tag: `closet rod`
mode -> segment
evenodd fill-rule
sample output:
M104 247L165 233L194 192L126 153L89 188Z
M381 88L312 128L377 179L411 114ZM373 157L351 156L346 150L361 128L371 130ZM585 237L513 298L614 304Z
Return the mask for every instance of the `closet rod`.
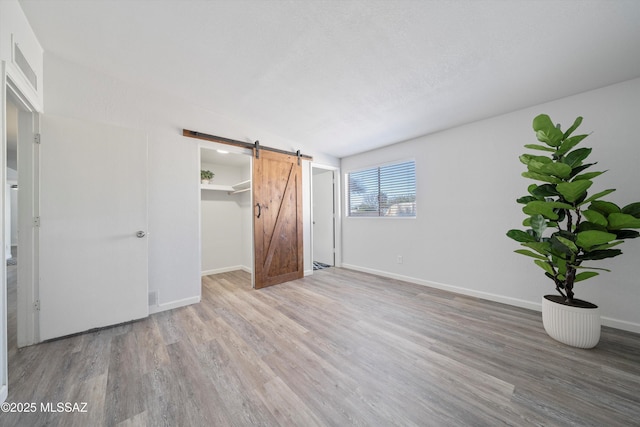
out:
M236 140L218 136L208 134L190 130L183 129L183 136L220 143L248 149L255 149L256 145L254 144ZM313 160L313 157L305 154L298 154L298 152L293 152L261 145L259 145L259 149L293 156L298 156L306 160Z

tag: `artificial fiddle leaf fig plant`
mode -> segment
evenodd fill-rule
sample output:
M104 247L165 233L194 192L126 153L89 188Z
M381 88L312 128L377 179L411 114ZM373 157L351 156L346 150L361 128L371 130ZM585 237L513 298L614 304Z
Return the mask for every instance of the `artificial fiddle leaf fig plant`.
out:
M526 144L525 147L541 154L522 154L519 159L528 169L521 175L538 182L528 186L528 194L517 199L527 217L523 223L527 230L510 229L506 234L524 247L514 252L533 258L534 263L544 270L544 274L554 282L557 291L567 305L581 306L584 302L574 298L574 284L598 275L598 271L610 271L592 266L593 261L615 257L623 253L617 247L626 239L637 238L640 233L634 229L640 228L640 202L632 203L621 208L615 204L601 199L616 190L610 189L589 194L594 179L606 171L585 171L597 164L585 162L591 153L592 148L576 148L588 135L572 135L582 122L582 117L578 117L570 128L563 132L559 124L555 126L548 115L542 114L533 119L533 129L540 144Z

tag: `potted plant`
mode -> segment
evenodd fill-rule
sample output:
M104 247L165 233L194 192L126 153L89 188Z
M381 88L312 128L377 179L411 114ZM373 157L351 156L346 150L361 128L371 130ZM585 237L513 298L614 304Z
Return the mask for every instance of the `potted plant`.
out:
M582 117L578 117L570 128L564 132L544 113L533 119L533 129L540 144L525 144L526 148L536 151L540 154L522 154L519 159L528 169L521 175L538 182L528 186L528 194L517 199L527 217L523 223L527 230L512 229L507 232L507 236L519 242L523 248L514 251L531 258L553 282L558 295L545 295L542 300L542 313L545 330L552 338L575 347L590 348L596 345L600 337L600 318L598 306L574 297L574 284L598 275L598 271L610 271L604 268L594 267L594 261L619 256L623 252L617 248L624 240L638 237L640 233L632 229L640 228L640 202L632 203L622 207L602 199L616 190L608 189L591 194L587 191L592 187L594 179L606 171L585 171L597 164L584 162L591 153L592 148L574 148L589 135L572 135L582 122Z
M208 170L201 170L201 182L202 184L206 184L210 183L210 180L214 177L214 173Z

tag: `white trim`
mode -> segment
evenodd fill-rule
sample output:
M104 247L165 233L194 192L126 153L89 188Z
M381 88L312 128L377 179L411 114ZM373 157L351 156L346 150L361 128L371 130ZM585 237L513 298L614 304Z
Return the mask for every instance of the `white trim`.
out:
M233 266L203 271L201 272L201 276L205 276L217 274L234 271L241 270L251 274L252 271L250 267L239 265L235 266Z
M310 195L309 199L310 217L310 235L311 241L310 245L311 255L311 261L313 264L313 175L313 168L333 171L334 187L334 267L341 267L342 263L342 202L342 175L339 167L310 162L309 167L310 186L309 191ZM305 271L305 276L313 274L313 269L311 272Z
M310 276L313 275L313 270L305 270L304 273L304 277Z
M640 324L621 320L615 319L608 317L601 317L602 326L606 326L622 330L631 332L640 333Z
M177 300L167 303L160 304L156 306L149 306L149 314L153 314L169 310L186 306L198 303L202 300L200 296L193 296L195 297L184 298L186 299Z
M5 401L8 395L8 338L7 315L7 288L6 284L7 274L5 247L3 243L0 247L0 259L2 259L2 265L0 265L0 344L0 403ZM5 234L6 229L4 225L6 220L5 213L5 208L6 168L7 137L6 126L6 96L7 90L6 65L5 61L0 61L0 84L2 87L2 93L0 93L0 161L2 173L0 178L0 218L2 223L0 232L2 242L6 241L7 237Z
M541 312L542 310L541 303L536 303L520 299L459 287L425 280L369 268L348 264L343 264L343 268L358 271L407 282L461 294L500 303ZM602 325L622 330L636 333L640 333L640 324L606 317L601 317Z

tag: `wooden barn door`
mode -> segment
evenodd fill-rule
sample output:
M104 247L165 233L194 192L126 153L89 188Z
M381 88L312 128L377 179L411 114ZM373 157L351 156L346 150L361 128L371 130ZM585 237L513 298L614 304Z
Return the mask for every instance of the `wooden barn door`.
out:
M298 157L264 150L260 150L258 157L254 158L253 171L254 240L255 248L255 289L261 288L300 278L304 276L303 265L302 187L302 175Z

